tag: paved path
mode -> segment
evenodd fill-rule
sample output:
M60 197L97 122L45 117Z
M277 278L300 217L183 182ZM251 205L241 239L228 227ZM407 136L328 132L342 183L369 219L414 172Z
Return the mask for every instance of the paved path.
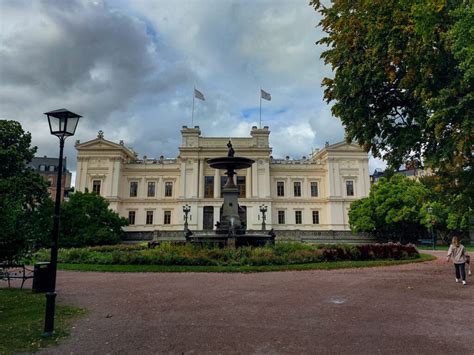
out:
M133 273L58 272L58 302L88 308L89 314L75 322L71 335L58 348L46 349L43 353L76 354L227 353L258 354L330 353L335 354L474 354L474 285L462 286L454 282L453 267L442 260L432 262L388 267L323 271L280 272L246 274L186 273Z

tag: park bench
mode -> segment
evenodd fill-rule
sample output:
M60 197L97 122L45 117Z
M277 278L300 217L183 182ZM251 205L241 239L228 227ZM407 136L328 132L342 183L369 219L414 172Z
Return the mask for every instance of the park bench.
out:
M11 285L11 280L17 279L22 280L21 287L22 289L26 280L32 279L34 274L33 270L29 269L25 265L15 264L4 263L0 263L0 281L8 281L8 287L12 286Z
M417 244L421 245L425 245L432 246L433 244L433 240L431 239L419 239L417 242Z

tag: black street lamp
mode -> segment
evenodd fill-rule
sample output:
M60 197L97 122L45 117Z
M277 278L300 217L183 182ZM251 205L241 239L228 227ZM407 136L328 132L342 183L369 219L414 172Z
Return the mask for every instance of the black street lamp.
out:
M184 222L184 230L187 231L188 229L188 214L190 213L191 209L191 208L187 203L184 207L183 205L183 211L185 215L184 216L185 221Z
M263 205L260 206L260 211L262 214L262 231L265 231L266 229L266 222L265 224L266 218L267 206Z
M44 330L43 336L52 336L54 329L55 303L56 294L55 289L56 283L57 263L59 228L60 214L61 192L61 185L63 165L63 151L65 139L70 136L74 135L78 122L82 116L76 114L65 109L57 110L45 113L47 116L51 134L57 136L60 141L60 146L59 163L57 177L56 193L53 224L51 251L51 255L48 275L50 279L48 283L48 290L46 293L46 306Z
M428 206L427 211L430 217L430 225L432 241L432 249L435 250L435 238L434 229L434 225L433 214L432 216L433 208Z

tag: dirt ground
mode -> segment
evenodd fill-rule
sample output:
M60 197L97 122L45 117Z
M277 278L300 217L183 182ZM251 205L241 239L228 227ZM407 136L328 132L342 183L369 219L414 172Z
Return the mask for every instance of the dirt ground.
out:
M474 354L474 284L462 285L455 283L454 267L444 261L445 252L437 252L438 260L424 263L387 267L325 271L276 272L245 274L192 273L107 273L62 271L58 273L58 302L88 309L88 314L75 322L71 335L55 348L46 349L41 353L70 354L130 354L173 353L292 354Z

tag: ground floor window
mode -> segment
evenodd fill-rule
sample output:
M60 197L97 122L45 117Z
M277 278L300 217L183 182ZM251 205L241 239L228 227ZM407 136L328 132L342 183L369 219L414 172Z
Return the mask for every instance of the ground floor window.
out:
M134 211L129 211L128 216L129 223L130 225L134 225L135 223L136 212Z
M278 224L285 224L285 211L281 210L279 211L278 212Z
M295 224L302 224L302 211L295 211Z
M97 193L95 194L100 195L101 184L101 180L93 180L92 187L92 192Z
M153 211L147 211L146 214L146 224L150 225L153 224L153 218L154 214Z
M164 211L164 224L167 225L171 224L171 211Z
M319 211L312 211L312 216L313 224L319 224Z

